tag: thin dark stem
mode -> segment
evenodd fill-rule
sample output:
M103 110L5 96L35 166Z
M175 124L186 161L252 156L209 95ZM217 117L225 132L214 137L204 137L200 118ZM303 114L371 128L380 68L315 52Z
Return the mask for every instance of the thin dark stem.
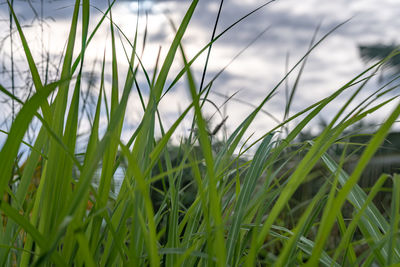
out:
M205 77L208 65L210 55L212 47L212 41L214 40L218 23L222 9L223 4L224 0L221 0L215 23L214 26L210 42L211 42L211 45L209 46L206 59L202 75L201 84L200 82L199 92L201 92L203 88Z
M14 66L14 59L13 32L13 19L11 10L10 9L9 16L9 20L10 24L9 24L10 44L10 50L11 70L11 89L12 95L15 95L15 85ZM14 121L15 117L15 103L13 98L12 100L12 122ZM11 0L11 6L13 9L14 5L13 4L14 2L15 1Z
M200 94L203 90L204 83L205 77L207 70L209 59L212 47L212 43L215 37L218 24L224 0L221 0L219 8L213 30L211 37L211 43L208 49L207 55L203 71L201 81L199 88L199 92ZM195 126L195 117L194 115L191 127L191 131L189 135L188 142L189 143L191 142L193 130ZM201 104L201 108L204 104L206 99L207 99L207 95L203 100Z
M44 7L43 9L44 4L43 1L45 0L41 0L40 20L41 34L41 44L42 54L41 52L42 60L43 64L45 61L45 57L44 44L43 39L44 41L44 29L43 25L44 15ZM42 75L45 76L45 69L42 64Z

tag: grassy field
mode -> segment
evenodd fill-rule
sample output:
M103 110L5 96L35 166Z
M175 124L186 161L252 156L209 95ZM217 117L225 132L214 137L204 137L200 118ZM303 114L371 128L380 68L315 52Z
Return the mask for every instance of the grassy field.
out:
M90 0L76 0L66 48L62 56L63 62L56 80L49 84L39 73L37 64L10 2L10 17L19 36L18 45L23 48L35 92L25 101L0 84L0 91L8 98L22 105L12 123L0 152L0 191L4 196L1 202L0 266L271 266L389 266L400 263L399 221L400 217L400 175L382 173L367 190L357 185L362 173L400 116L400 106L391 83L384 84L365 99L357 99L365 86L389 57L370 66L331 94L298 113L290 116L291 99L286 105L285 120L275 127L266 131L261 138L243 148L247 131L256 117L290 75L299 80L307 56L341 24L312 42L309 50L228 136L224 141L210 136L219 130L210 130L202 109L213 84L197 85L190 67L200 55L209 53L215 41L246 17L238 18L237 22L219 34L213 34L212 40L193 58L186 58L181 42L194 11L201 1L193 0L177 28L166 57L160 61L158 70L151 76L140 62L137 34L130 39L129 69L124 77L119 76L119 63L116 57L117 28L112 19L112 2L99 22L90 22ZM105 69L100 70L101 83L88 138L83 140L78 134L78 123L82 115L82 79L85 56L98 29L103 23L109 27L111 47L112 79L110 86L105 82ZM158 108L159 101L179 80L184 80L192 100L169 128L164 127ZM122 142L128 99L132 90L143 91L138 85L136 78L139 74L147 76L148 103L142 102L144 114L128 142ZM390 103L394 108L366 142L358 145L349 140L349 131L369 114L377 113ZM299 136L325 108L343 94L350 95L319 135L299 142ZM300 201L294 197L300 187L316 177L311 175L317 166L324 169L319 186ZM20 157L26 134L35 119L40 122L40 129L35 136L22 167ZM170 141L183 121L192 120L192 131L177 145ZM384 212L372 202L377 194L384 191L390 195L390 204ZM356 144L358 156L350 173L343 168ZM176 77L170 77L171 65L182 57L184 66ZM119 190L115 190L115 177L117 172L123 173L123 180ZM251 159L243 155L250 147L256 151ZM333 156L329 151L339 145L340 155ZM107 117L106 126L100 124L100 116L105 113ZM76 153L78 143L85 148L83 153ZM89 23L97 23L93 30L89 32ZM294 127L286 127L295 120L300 121ZM172 78L172 85L166 85L167 78ZM297 81L290 91L295 93ZM159 127L162 135L156 134ZM121 80L125 81L120 89Z

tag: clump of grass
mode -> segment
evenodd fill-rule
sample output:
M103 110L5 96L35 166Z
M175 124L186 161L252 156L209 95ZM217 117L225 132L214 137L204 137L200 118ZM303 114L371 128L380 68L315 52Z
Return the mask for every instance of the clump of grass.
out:
M248 146L256 148L256 152L250 160L242 156L245 152L240 147L248 128L279 87L296 68L301 68L291 94L295 92L306 58L334 29L312 43L309 50L227 138L216 152L213 147L202 108L212 84L198 87L191 70L192 63L227 31L217 35L191 60L186 57L181 42L196 6L201 3L197 0L192 1L176 32L167 54L153 78L148 78L149 96L140 123L127 143L121 141L128 98L140 72L149 75L137 56L137 31L130 43L132 50L123 88L119 88L121 79L116 54L117 28L112 19L112 2L93 31L89 32L90 0L76 0L60 76L53 83L44 83L11 3L7 1L24 50L36 93L24 102L1 85L0 90L8 97L22 104L0 152L0 192L11 196L0 204L3 226L0 233L0 261L2 265L117 266L196 266L200 265L219 266L305 265L346 266L377 264L383 266L400 262L398 235L399 211L399 177L382 174L368 194L356 184L360 176L400 114L400 105L396 105L365 147L353 172L347 174L342 167L346 158L332 158L328 151L347 130L370 114L377 112L398 97L382 98L391 89L384 86L377 92L350 108L361 91L380 66L394 54L371 66L330 95L294 115L289 116L290 100L285 110L285 120ZM86 51L90 48L92 38L100 25L108 23L110 28L112 73L111 88L106 88L104 80L104 58L98 97L89 136L83 154L77 154L78 124L81 117L81 85ZM185 76L192 101L169 128L165 129L158 113L158 104L163 95ZM345 92L353 92L317 137L300 145L293 146L297 137L324 108ZM324 177L324 185L304 203L292 208L290 201L297 189L310 178L310 173L317 164L323 164L329 174ZM24 168L14 171L25 133L35 117L41 122L41 128L30 148ZM393 179L390 215L385 217L375 206L372 201L387 179ZM194 110L193 126L198 134L191 135L173 150L169 146L172 136ZM182 55L184 66L168 88L166 82L178 53ZM121 168L125 172L121 188L115 193L112 189L116 171ZM41 167L39 186L32 191L27 190L37 173L38 163ZM339 230L338 240L333 249L327 243L334 227ZM109 118L105 132L100 134L100 117L103 112ZM352 218L343 217L342 209L344 204L352 206ZM295 214L294 209L303 209L300 216L288 220L284 213ZM293 169L289 166L293 157L299 153L303 156ZM296 119L300 122L292 129L286 125ZM81 49L75 58L75 45L80 42ZM161 138L155 135L157 123L161 129ZM111 90L111 99L106 98L105 90ZM284 136L276 134L282 130L288 133ZM81 36L77 36L78 27L82 27ZM96 172L101 175L95 183ZM56 94L50 102L49 94ZM189 200L184 194L193 194ZM156 204L154 194L159 194Z

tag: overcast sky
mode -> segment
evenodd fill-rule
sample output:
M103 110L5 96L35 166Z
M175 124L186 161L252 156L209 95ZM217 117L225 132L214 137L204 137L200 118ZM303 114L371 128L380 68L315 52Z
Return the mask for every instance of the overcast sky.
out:
M223 68L260 33L267 29L265 33L259 38L234 61L229 66L213 85L213 92L225 95L236 94L234 98L254 105L258 104L279 81L285 74L287 58L290 68L302 57L307 50L316 28L321 25L317 36L317 40L337 25L349 19L349 21L334 32L313 51L308 60L293 103L293 112L298 111L333 92L364 69L367 65L358 57L358 44L397 43L400 24L400 9L397 0L277 0L246 19L216 42L213 48L206 83ZM43 35L32 9L26 1L14 1L16 11L25 26L24 30L30 44L36 51L36 60L40 62L40 52L43 47L56 58L63 49L66 41L74 1L61 0L46 1L42 9L40 0L31 0L38 16L43 15L46 20ZM140 5L148 11L148 40L143 57L144 64L152 73L159 46L164 56L174 35L167 18L171 17L176 24L180 22L188 6L191 1L146 1ZM219 4L218 0L200 0L184 40L185 51L190 59L209 41ZM266 2L258 0L225 0L217 33L221 31L252 10ZM166 96L161 104L163 119L170 125L178 114L189 102L189 95L183 81ZM137 4L133 1L118 1L113 10L113 18L129 38L133 38L136 25ZM237 124L253 109L248 105L232 100L222 110L225 116L229 115L227 122L228 131L232 131ZM87 62L101 60L109 35L109 28L104 26L88 50ZM271 113L280 120L283 116L285 103L285 83L275 97L265 106L265 110ZM133 92L126 119L134 128L141 116L141 109L136 96ZM275 122L267 115L260 114L251 131L261 134L273 126ZM0 0L0 38L8 35L8 10L4 0ZM197 83L199 82L205 57L201 57L194 65ZM333 116L338 107L337 103L330 106L321 114L326 118ZM173 68L168 84L183 65L179 57ZM118 53L121 69L127 64L123 50L119 45ZM99 0L90 3L101 10L105 10L107 1ZM211 98L218 106L226 100L215 94L211 94ZM7 40L1 48L3 64L7 64L4 54L9 48ZM91 18L94 23L102 14L93 7ZM378 88L377 80L370 82L366 94ZM142 34L146 24L145 18L142 14L139 23L139 29ZM214 114L215 108L209 104L205 113L209 115ZM378 123L388 114L382 111L375 119ZM288 79L288 86L293 85L297 71ZM223 119L218 114L213 121L214 125ZM4 75L0 83L8 84ZM181 127L184 132L188 124ZM142 79L143 87L146 82ZM20 48L17 53L22 54Z

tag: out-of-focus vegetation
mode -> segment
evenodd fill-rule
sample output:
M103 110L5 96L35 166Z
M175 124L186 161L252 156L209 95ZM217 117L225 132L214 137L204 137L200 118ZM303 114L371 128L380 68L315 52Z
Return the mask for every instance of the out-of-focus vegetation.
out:
M211 33L211 41L192 58L187 58L181 42L194 11L201 1L192 1L176 32L166 57L159 62L157 70L151 73L141 63L137 49L138 35L131 36L128 58L129 68L122 77L116 50L120 30L112 19L113 1L100 21L95 22L96 27L90 27L90 0L75 0L71 26L60 69L55 78L50 80L38 70L38 66L11 2L7 1L12 26L25 55L33 93L22 100L12 88L0 87L2 94L22 107L11 118L11 128L3 130L7 137L0 151L0 192L6 197L1 201L0 264L14 266L225 266L295 266L305 264L309 266L389 266L400 263L399 227L400 213L400 183L396 165L390 170L383 164L373 165L383 157L395 159L398 151L386 148L398 143L398 134L390 133L400 114L398 96L390 83L384 84L365 98L360 94L383 64L398 56L396 50L367 68L334 92L299 112L290 114L293 97L286 103L284 120L276 126L266 130L258 140L251 142L244 137L250 125L290 75L296 80L288 95L294 96L308 55L341 25L337 26L317 40L312 40L309 50L269 92L225 139L216 138L217 129L210 130L202 108L214 86L202 82L198 83L190 67L201 54L211 50L213 44L236 23L220 33ZM99 70L100 83L93 107L88 138L82 138L78 133L81 118L87 114L83 81L85 54L93 45L93 38L102 24L109 29L111 49L111 84L105 82L105 57ZM166 127L158 109L159 102L182 78L192 99L170 127ZM143 115L139 125L129 132L129 142L122 142L129 94L135 89L142 101ZM325 108L344 93L348 93L347 99L317 135L307 135L306 130ZM394 106L373 132L363 135L353 130L367 115L382 112L388 103ZM170 140L185 119L192 121L192 128L177 146ZM33 136L28 150L21 150L29 128L37 119L40 129ZM173 64L181 63L179 53L184 64L177 76L171 76L170 70ZM147 77L146 89L136 81L139 74ZM385 205L379 205L375 200L384 193ZM149 92L147 103L141 97L145 91ZM105 114L106 119L102 128L100 117ZM269 7L267 2L254 11ZM117 186L117 176L122 177L122 183ZM371 177L369 167L377 171ZM220 0L219 17L224 2ZM236 22L241 23L250 13ZM21 153L25 153L22 167ZM161 137L155 133L161 128Z

